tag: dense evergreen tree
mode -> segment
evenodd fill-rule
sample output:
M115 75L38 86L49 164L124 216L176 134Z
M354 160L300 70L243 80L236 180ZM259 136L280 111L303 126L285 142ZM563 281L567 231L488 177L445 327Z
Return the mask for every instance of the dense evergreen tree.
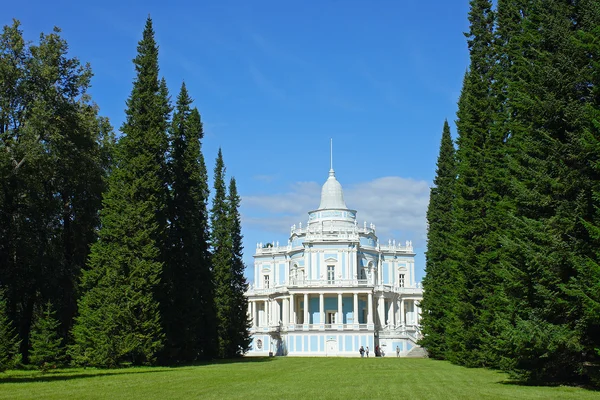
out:
M586 88L584 126L580 141L581 149L580 158L585 164L584 172L590 183L590 189L586 198L586 207L578 207L582 212L581 221L585 228L579 246L581 253L575 263L575 272L567 287L567 293L576 298L578 322L576 327L580 333L584 367L580 371L596 386L600 387L600 371L592 367L600 364L600 250L600 189L600 45L600 4L592 0L580 1L576 12L579 29L574 40L585 65L590 66L580 71L581 88Z
M454 189L456 177L455 151L448 122L444 123L437 165L436 177L431 188L427 217L428 229L428 249L426 255L425 276L423 280L423 286L424 292L421 304L422 316L421 322L423 337L420 344L426 348L430 356L434 358L444 358L446 353L446 327L448 323L447 317L457 306L457 300L454 292L456 281L456 264L449 258L454 244L452 240Z
M63 341L59 334L60 323L55 317L56 313L49 301L44 308L39 311L36 319L33 325L30 340L31 346L30 359L30 363L36 366L43 371L61 366L65 358L65 350Z
M126 121L121 128L123 135L116 148L115 165L109 180L109 188L103 199L104 208L101 215L101 228L98 241L93 245L88 268L84 273L82 283L84 293L79 302L79 315L73 331L74 341L72 352L75 362L109 367L121 363L152 364L165 343L157 296L163 266L167 209L166 155L168 144L166 129L169 109L165 83L158 80L158 48L154 39L152 20L148 18L134 63L137 74L130 97L127 102Z
M501 183L502 162L498 157L503 141L492 128L497 108L493 87L496 58L494 51L494 14L490 0L472 0L469 16L470 30L467 35L471 59L469 70L466 74L457 112L457 175L454 210L455 215L453 228L454 246L450 257L455 262L458 273L454 282L458 303L450 319L448 327L447 358L452 361L469 366L494 365L492 353L487 347L494 342L496 310L494 286L498 283L494 268L498 263L498 236L499 231L497 210L502 194L497 192Z
M221 149L219 149L215 167L214 180L214 194L211 212L211 229L212 259L215 281L215 300L217 315L218 337L218 357L227 358L240 356L246 352L250 344L248 330L247 299L243 296L248 287L243 274L244 268L242 257L242 239L240 225L239 206L240 202L234 178L230 181L229 195L226 190L225 179L225 169Z
M8 369L16 367L20 364L21 359L19 349L19 339L11 321L8 316L6 310L6 303L2 292L0 292L0 373Z
M5 288L9 318L15 322L21 341L21 349L26 360L29 347L29 335L35 307L51 300L56 305L61 326L61 337L66 338L76 310L77 284L80 272L88 256L90 244L95 240L102 191L110 157L111 128L106 119L98 117L97 110L86 93L92 74L90 67L67 55L68 46L57 27L51 34L42 34L37 46L24 41L19 22L15 20L11 26L5 26L0 37L0 281Z
M171 198L169 210L169 230L167 258L163 275L163 303L164 327L166 335L166 360L170 362L182 362L213 357L216 347L216 319L214 301L214 290L209 247L209 237L207 203L209 194L206 168L201 148L203 132L199 111L195 108L191 108L192 100L189 96L185 84L182 84L170 131L172 147L171 161L169 167L171 174Z
M513 177L510 193L516 204L512 228L507 234L506 248L511 260L504 285L510 301L511 320L504 333L503 366L523 378L534 381L578 381L584 374L586 359L594 353L585 348L587 328L597 329L597 322L586 325L585 310L590 303L585 291L597 284L598 275L594 275L590 236L584 225L593 219L594 200L592 186L597 177L589 167L594 156L581 148L582 137L590 126L586 111L597 107L592 95L590 54L578 47L576 38L586 34L581 30L598 27L598 6L585 1L574 4L560 1L542 2L516 2L501 2L498 7L507 14L512 11L513 18L508 20L513 31L510 40L517 48L509 53L513 60L506 88L510 108L511 144L510 166Z
M214 170L213 185L214 189L211 213L211 233L212 261L215 283L215 301L217 321L217 334L218 338L217 349L217 355L223 359L231 356L229 352L234 345L230 336L230 317L232 313L232 272L231 267L232 249L232 238L230 234L229 217L225 179L225 168L221 149L219 149Z
M250 321L248 315L248 300L244 293L248 290L248 285L244 274L245 266L243 262L243 247L241 229L241 223L239 209L241 200L238 194L235 178L231 178L229 186L228 199L228 209L229 229L231 237L232 248L230 266L231 264L231 284L232 288L231 309L229 336L231 339L231 346L227 352L229 356L239 356L244 354L249 348L251 341L249 335Z

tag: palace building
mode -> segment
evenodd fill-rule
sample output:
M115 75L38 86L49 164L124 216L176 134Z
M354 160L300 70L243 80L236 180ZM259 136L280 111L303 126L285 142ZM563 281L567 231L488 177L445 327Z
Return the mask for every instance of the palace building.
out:
M319 208L308 213L307 225L292 226L287 244L271 243L257 245L254 261L254 280L247 293L251 322L251 348L246 355L319 356L359 356L360 347L369 348L370 356L375 356L375 348L381 349L386 356L396 356L397 348L402 356L410 355L412 349L418 350L417 341L420 337L419 322L419 305L423 292L420 284L415 281L413 245L409 240L402 245L392 240L382 245L376 235L375 224L357 224L357 212L346 207L341 184L337 181L333 167L322 189Z

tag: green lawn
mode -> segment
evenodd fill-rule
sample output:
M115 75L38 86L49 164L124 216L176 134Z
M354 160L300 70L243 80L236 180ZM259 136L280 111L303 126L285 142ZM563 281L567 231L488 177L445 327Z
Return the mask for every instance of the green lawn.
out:
M389 358L247 358L239 361L189 367L171 368L135 368L115 370L77 369L58 370L46 374L30 371L11 371L0 375L0 399L144 399L182 399L195 398L224 400L237 398L268 399L378 399L554 399L600 399L600 393L577 388L520 386L508 382L506 375L488 370L462 368L443 362L426 359Z

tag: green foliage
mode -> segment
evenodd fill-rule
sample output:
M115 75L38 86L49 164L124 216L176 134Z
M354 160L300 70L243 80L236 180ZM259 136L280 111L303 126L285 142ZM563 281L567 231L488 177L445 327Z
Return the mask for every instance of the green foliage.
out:
M102 366L114 366L122 363L141 364L153 364L164 344L164 338L157 294L163 266L167 208L166 154L168 141L166 131L170 109L166 85L158 80L158 48L154 39L152 20L148 18L134 63L137 74L127 105L127 118L121 129L123 134L116 148L115 166L109 179L109 190L104 194L99 241L92 246L88 269L84 273L82 281L83 295L79 301L79 314L73 332L74 344L71 351L75 363Z
M235 178L230 179L228 198L228 208L229 229L232 240L231 264L231 284L232 288L231 309L229 335L231 339L231 346L228 351L229 356L241 356L249 350L251 341L249 334L249 330L251 326L251 321L248 316L248 301L244 293L249 289L244 275L245 265L243 262L243 248L241 230L241 223L239 209L241 200L238 194Z
M212 229L211 242L213 249L212 261L215 280L215 302L217 314L218 340L218 356L222 358L229 358L241 356L249 349L250 342L248 330L250 322L247 315L248 304L244 294L247 289L247 283L243 274L245 267L242 260L243 252L239 210L240 200L237 190L235 179L230 180L229 193L226 192L225 179L225 168L220 148L215 166L214 183L214 194L211 212L211 225Z
M12 323L6 312L6 303L2 292L0 292L0 372L20 366L21 359L19 349L19 340Z
M60 367L63 363L65 358L65 350L62 339L59 335L60 322L55 317L56 312L53 309L52 305L49 301L43 310L39 310L38 314L32 328L30 341L31 345L30 358L30 363L37 366L41 370L45 372L52 368Z
M487 0L472 0L469 18L471 24L468 38L471 60L459 102L457 126L456 177L451 222L441 227L431 223L423 308L427 313L423 318L425 337L422 344L432 347L432 355L464 365L501 367L520 379L538 383L577 382L598 384L600 337L600 275L598 246L600 193L599 189L600 109L598 62L600 55L600 7L597 2L588 0L577 2L500 0L495 11ZM440 277L440 269L432 261L444 258L446 276ZM448 249L440 238L440 232L448 237L454 247ZM433 191L428 218L438 198Z
M19 22L15 20L12 25L4 27L0 38L0 280L4 286L9 316L19 328L22 352L26 359L29 346L29 333L36 305L51 301L57 306L57 317L61 323L61 337L66 338L76 310L77 282L89 253L89 246L96 240L101 194L104 189L112 142L112 129L107 120L98 116L98 111L87 93L92 73L89 65L84 65L76 58L69 57L67 43L60 35L60 29L56 28L49 34L41 34L38 45L24 41Z
M166 335L165 362L185 362L211 358L215 355L216 341L216 322L213 279L210 261L207 202L209 196L206 167L201 149L203 134L202 124L198 110L190 107L193 100L189 97L186 87L182 84L170 130L172 149L172 156L169 164L171 193L169 207L169 218L170 224L168 232L167 251L169 255L165 261L162 284L164 288L161 304Z
M230 227L225 180L225 168L221 149L219 149L214 170L214 179L213 183L214 191L211 212L211 233L212 261L215 283L215 301L217 321L217 335L218 339L217 350L218 357L223 358L231 357L230 350L235 345L230 336L230 316L233 312L231 303L233 295L231 261L233 249L232 238L230 234Z
M428 249L426 256L425 276L423 280L424 295L421 303L422 313L421 325L423 336L420 345L425 347L432 358L445 358L446 349L445 330L449 323L447 315L457 306L457 300L454 291L457 280L457 273L453 268L455 264L449 257L453 249L452 233L449 227L453 226L453 213L454 189L456 178L456 172L455 151L447 121L445 120L443 130L434 185L431 189L427 214L428 230Z

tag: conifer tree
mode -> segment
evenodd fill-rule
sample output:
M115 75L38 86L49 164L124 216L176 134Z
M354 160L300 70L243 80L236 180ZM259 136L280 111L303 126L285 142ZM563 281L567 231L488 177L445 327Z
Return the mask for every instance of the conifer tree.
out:
M457 177L454 210L454 246L451 257L456 264L458 273L455 284L458 303L448 326L447 359L468 366L495 366L498 362L494 348L501 322L496 319L502 317L502 295L497 289L501 280L497 275L501 246L498 239L502 234L502 218L501 211L506 183L502 155L504 150L505 132L493 129L498 107L494 84L497 59L494 44L494 13L491 2L487 0L472 0L469 16L470 30L467 35L471 58L470 67L465 77L457 114Z
M20 364L21 359L19 349L19 338L6 312L6 301L4 300L4 296L2 292L0 292L0 373L8 369L16 367Z
M243 249L239 208L241 199L238 194L235 178L231 178L229 186L228 199L228 216L232 247L231 258L231 281L232 288L230 328L229 335L231 339L231 346L228 350L228 355L231 357L243 355L249 348L251 340L249 335L250 321L248 317L248 301L245 295L248 287L244 273L245 266L243 262Z
M83 295L79 302L79 315L73 331L74 345L71 350L76 363L104 366L113 366L121 363L153 364L164 343L164 336L157 297L163 264L167 208L166 154L168 145L166 130L169 109L165 83L158 80L158 47L154 39L152 20L148 17L134 63L137 75L127 105L126 120L121 129L123 135L116 148L116 163L109 180L109 188L103 199L104 208L101 215L102 226L99 235L99 241L93 245L88 268L84 273L82 283Z
M182 84L170 130L172 149L170 165L171 198L169 210L169 221L168 254L163 275L164 294L162 307L166 337L166 359L172 362L194 361L201 358L206 359L214 355L216 344L216 320L214 302L214 289L210 259L207 203L209 194L206 168L201 148L203 133L202 124L198 110L191 107L192 100L189 96L185 84Z
M62 338L59 335L60 322L55 318L55 312L52 305L49 301L44 309L40 310L32 328L30 341L31 345L30 363L36 366L43 371L61 366L64 361L65 355L65 350Z
M232 330L230 317L234 311L232 307L233 293L232 281L233 281L231 260L232 260L233 247L225 180L225 168L221 149L219 149L214 170L213 185L214 189L211 213L211 233L212 261L215 283L215 304L216 308L218 341L217 346L217 355L222 358L232 357L231 348L236 347L231 334Z
M428 230L428 247L426 258L425 276L423 280L424 295L421 303L422 311L421 327L424 336L420 344L426 348L431 358L444 358L446 351L446 327L448 323L447 315L457 307L457 298L453 295L456 282L456 266L449 257L453 245L452 240L454 187L456 179L455 151L448 122L444 123L434 185L431 189L427 214Z
M565 291L576 299L578 321L576 327L580 333L583 357L581 363L589 368L580 368L580 372L588 383L600 388L600 371L590 366L600 365L600 250L600 188L600 72L600 4L591 0L579 1L576 12L579 29L574 41L584 64L590 66L579 75L581 82L587 82L587 85L581 85L586 91L586 95L581 97L586 98L584 124L580 142L581 150L579 157L585 164L586 168L582 169L590 183L590 191L584 196L580 196L579 215L585 230L581 232L579 247L580 253L574 264L576 269Z
M504 284L510 301L511 320L504 333L503 367L523 379L541 382L573 382L582 378L587 357L592 354L586 334L598 329L597 319L586 317L585 309L594 310L593 302L585 292L594 293L594 289L584 282L597 282L591 249L594 233L585 226L593 220L594 198L592 186L597 177L592 167L594 156L584 144L594 116L587 112L594 108L592 55L577 45L578 39L586 35L584 29L597 30L598 8L594 2L580 2L574 4L558 1L522 3L500 2L500 10L518 10L512 14L521 17L510 20L516 27L511 38L519 47L513 53L513 65L506 89L511 109L511 153L509 163L513 177L511 195L516 205L512 218L513 226L507 233L506 249L511 261Z

